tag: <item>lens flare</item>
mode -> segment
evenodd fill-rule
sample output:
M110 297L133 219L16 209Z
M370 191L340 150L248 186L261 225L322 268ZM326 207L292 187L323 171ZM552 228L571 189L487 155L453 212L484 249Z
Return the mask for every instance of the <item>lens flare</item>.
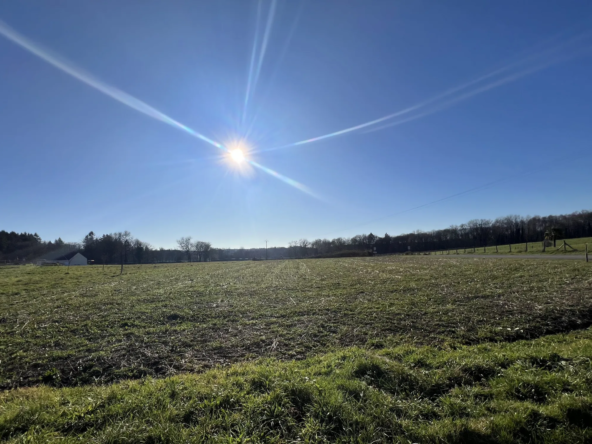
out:
M578 43L590 37L591 32L587 31L541 50L539 50L472 80L447 90L412 106L373 120L324 135L265 150L270 151L292 147L315 142L371 127L367 132L375 131L407 122L429 115L480 94L537 72L553 65L567 61L586 53L588 47L571 54L565 54L566 50L571 49ZM412 116L394 122L390 121L395 118L410 115ZM376 125L389 121L377 128ZM418 114L413 113L429 108ZM488 79L493 80L483 84Z
M231 168L240 170L242 172L248 172L248 162L252 149L249 143L241 138L232 138L224 144L227 147L228 151L224 158L226 162Z
M307 187L295 181L251 160L247 159L245 149L238 147L232 147L232 150L220 143L211 139L179 122L129 94L105 83L45 49L23 36L0 20L0 34L9 40L69 75L127 106L146 115L183 131L229 154L237 163L247 163L309 195L316 197Z
M217 142L173 119L138 99L116 88L105 83L62 59L39 46L17 32L1 21L0 22L0 34L35 55L57 68L88 85L137 111L182 130L199 139L208 143L213 146L222 150L226 150L226 148Z
M269 9L264 33L260 47L258 47L259 35L259 28L262 2L259 0L257 10L257 16L254 40L250 63L246 92L243 110L242 124L244 125L247 117L248 107L249 101L252 97L255 91L260 74L270 37L271 30L273 25L277 1L278 0L272 0ZM255 60L258 54L257 64L255 67Z
M229 152L232 160L237 163L241 163L245 160L245 156L244 152L240 149L235 149Z
M314 192L304 185L288 177L283 175L252 160L247 160L248 163L254 167L261 170L274 177L311 196L317 199L321 200L319 196L314 193Z
M242 123L244 125L246 117L249 99L251 95L251 90L252 82L255 66L255 61L257 53L259 33L259 27L261 12L261 0L259 0L257 10L255 31L254 38L253 46L251 55L246 91L245 98L243 106Z
M267 21L263 38L260 51L259 52L259 58L257 66L255 73L254 82L254 87L256 87L258 81L266 51L269 40L272 27L274 20L275 12L276 8L277 0L272 0L268 14Z

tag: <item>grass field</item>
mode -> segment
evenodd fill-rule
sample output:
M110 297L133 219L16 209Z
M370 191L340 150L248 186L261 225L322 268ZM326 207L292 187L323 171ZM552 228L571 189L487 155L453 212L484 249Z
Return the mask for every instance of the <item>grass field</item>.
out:
M550 255L573 254L581 255L585 253L586 244L588 244L589 253L592 258L592 238L577 238L573 239L566 239L565 242L575 249L575 251L566 246L565 252L562 247L564 240L556 240L556 247L547 247L543 252L543 242L528 242L528 252L525 243L514 244L510 245L499 245L496 252L496 246L485 247L477 247L473 252L473 248L467 249L458 249L458 254L510 254L514 255L521 254L541 254ZM457 250L455 249L449 252L455 254Z
M365 258L131 266L120 277L118 267L0 267L0 388L13 390L0 392L0 440L19 442L75 441L114 442L223 442L270 441L285 442L354 441L359 434L362 442L529 442L533 436L543 442L591 442L592 433L585 427L592 418L592 331L592 267L584 262L460 259L429 257L381 257Z
M592 331L586 330L565 335L548 336L532 341L441 348L402 346L374 351L352 348L300 361L280 362L273 360L237 365L196 375L183 375L159 380L151 378L112 385L57 389L48 387L22 389L0 393L0 440L33 443L58 442L132 443L239 442L288 442L513 443L520 442L589 443L592 439Z

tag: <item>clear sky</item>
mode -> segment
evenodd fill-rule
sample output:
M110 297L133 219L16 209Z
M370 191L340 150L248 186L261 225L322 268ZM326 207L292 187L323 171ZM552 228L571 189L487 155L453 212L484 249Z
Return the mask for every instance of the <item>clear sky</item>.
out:
M125 230L156 247L172 247L181 235L209 241L216 247L232 247L281 246L293 239L346 236L371 232L379 235L440 228L478 218L493 218L509 214L542 215L592 209L592 1L484 1L310 0L270 1L38 1L0 2L0 230L37 232L42 238L78 241L91 230L98 234ZM233 162L224 149L235 149L241 139L248 161Z

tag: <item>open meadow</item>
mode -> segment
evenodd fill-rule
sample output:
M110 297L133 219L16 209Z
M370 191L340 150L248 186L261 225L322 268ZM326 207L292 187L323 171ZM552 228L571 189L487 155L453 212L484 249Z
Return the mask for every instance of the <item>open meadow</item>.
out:
M353 441L360 435L363 442L529 442L533 435L546 442L591 442L592 432L587 427L592 416L592 266L582 261L511 260L389 256L391 257L127 266L121 276L118 267L0 267L0 388L0 440L31 442L82 440L97 442L240 442L244 440L287 442Z

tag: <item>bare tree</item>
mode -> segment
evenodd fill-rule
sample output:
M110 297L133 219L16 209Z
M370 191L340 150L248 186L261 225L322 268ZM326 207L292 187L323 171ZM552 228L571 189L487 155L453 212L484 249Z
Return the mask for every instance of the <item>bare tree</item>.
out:
M121 275L123 273L124 263L127 262L127 255L130 245L133 240L133 238L130 232L126 230L127 231L115 233L114 237L117 241L119 247L120 255L120 262L121 266L120 273Z
M290 241L289 244L288 248L290 253L292 257L296 257L298 252L298 242L296 241Z
M193 245L191 241L192 239L191 235L186 237L182 237L176 241L179 247L179 249L186 253L189 262L191 262L191 252L193 248Z
M192 243L191 244L191 248L194 253L195 253L195 257L198 262L200 261L200 257L199 253L201 248L201 241L196 241Z
M209 259L210 254L211 250L211 244L208 242L203 242L202 245L202 252L204 260L204 261L208 261Z
M298 245L300 248L300 253L301 257L303 257L307 255L308 249L309 248L311 244L310 243L307 239L301 239L298 241Z
M198 261L207 261L209 258L209 253L211 249L211 244L208 242L200 241L196 241L192 244L193 248L193 249L196 253L198 258Z
M145 253L149 251L150 247L148 243L143 242L138 239L134 239L131 243L132 250L135 261L139 264L141 264L145 257Z

